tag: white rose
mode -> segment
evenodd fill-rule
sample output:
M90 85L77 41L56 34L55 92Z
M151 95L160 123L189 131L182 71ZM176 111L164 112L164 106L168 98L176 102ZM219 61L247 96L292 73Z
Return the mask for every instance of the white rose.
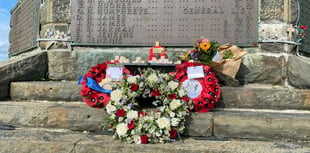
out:
M162 130L157 130L155 133L156 136L159 137L162 135Z
M158 79L157 75L153 73L154 74L152 74L146 79L152 83L154 83L158 81Z
M114 114L115 110L116 112L116 107L111 105L111 103L109 103L106 107L107 113L110 114Z
M132 84L132 83L136 84L137 80L137 76L131 76L127 78L128 83Z
M165 129L163 128L170 129L170 123L169 119L165 117L162 117L157 120L156 121L160 129Z
M169 113L171 118L175 117L175 113L173 112L171 112Z
M113 92L112 90L111 96L111 100L115 101L116 103L120 103L119 102L122 97L122 91L120 90L114 90Z
M179 99L173 99L171 103L170 102L170 106L171 110L174 110L181 106L181 103Z
M134 119L138 118L138 112L136 111L129 111L127 114L127 118Z
M141 140L140 136L135 135L134 137L133 135L134 143L137 144L141 144Z
M178 126L179 122L179 119L176 118L172 118L171 123L172 126Z
M145 85L144 84L142 81L139 85L139 88L141 88Z
M180 84L174 81L170 81L168 84L168 85L172 91L176 89L179 85Z
M180 97L182 97L186 95L186 92L183 88L178 91Z
M123 123L119 123L116 128L116 131L119 136L122 137L126 136L126 134L128 130L127 124Z

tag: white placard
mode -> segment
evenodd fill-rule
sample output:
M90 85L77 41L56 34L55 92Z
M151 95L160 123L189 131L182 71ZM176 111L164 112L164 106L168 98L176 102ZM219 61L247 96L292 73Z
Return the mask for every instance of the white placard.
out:
M123 76L123 67L108 67L107 70L107 75L106 77L111 81L121 81Z
M196 98L201 94L202 90L202 86L199 81L193 79L191 80L185 80L182 84L183 88L184 87L187 92L187 96L192 99Z
M195 66L191 67L188 67L187 70L188 79L201 78L203 78L204 77L203 66Z

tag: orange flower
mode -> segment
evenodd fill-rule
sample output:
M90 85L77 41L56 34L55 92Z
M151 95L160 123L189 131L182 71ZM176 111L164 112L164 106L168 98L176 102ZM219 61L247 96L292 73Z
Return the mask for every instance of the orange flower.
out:
M205 51L207 51L210 47L212 45L208 42L203 42L200 44L200 48Z

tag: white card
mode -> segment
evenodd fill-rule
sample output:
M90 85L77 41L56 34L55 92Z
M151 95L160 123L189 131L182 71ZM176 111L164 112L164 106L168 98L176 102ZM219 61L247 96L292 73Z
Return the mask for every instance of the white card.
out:
M188 79L201 78L203 78L204 77L203 66L195 66L191 67L188 67L187 70Z
M196 98L201 94L202 90L202 86L199 81L192 79L194 80L185 80L182 84L182 85L185 89L187 92L187 96L192 99Z
M108 67L107 70L107 75L106 77L111 81L121 81L123 76L123 67Z

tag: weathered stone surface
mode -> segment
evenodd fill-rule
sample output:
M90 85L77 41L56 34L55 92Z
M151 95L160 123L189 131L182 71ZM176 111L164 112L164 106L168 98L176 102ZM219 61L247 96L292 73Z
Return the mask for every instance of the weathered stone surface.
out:
M207 137L212 136L213 128L212 130L213 124L213 113L191 113L186 119L185 125L186 125L183 136L184 135L189 136L197 136L202 137L200 136Z
M7 123L11 124L15 126L32 127L58 128L67 129L78 131L93 131L102 130L104 122L103 119L105 113L103 109L98 109L90 108L87 104L83 103L71 103L67 104L59 102L60 103L40 102L15 102L12 101L8 102L4 102L0 103L0 121L3 123Z
M45 79L47 75L47 57L46 52L37 52L39 53L35 53L18 58L13 58L9 60L2 62L0 62L0 78L1 90L5 89L5 90L9 89L8 85L9 87L10 82L19 81L38 80ZM0 99L8 96L7 93L9 93L4 91L0 93Z
M184 142L180 141L164 144L141 145L121 143L119 140L113 140L111 136L102 135L98 135L90 133L79 133L55 130L55 131L44 129L27 129L23 128L12 131L0 131L0 140L1 152L10 153L16 152L47 153L63 152L90 153L98 153L96 152L105 153L115 153L124 152L128 153L135 152L156 152L160 153L163 152L176 153L183 152L190 153L213 152L254 152L252 153L261 152L277 153L292 152L307 152L310 148L310 147L307 141L301 142L271 141L260 141L238 140L230 140L222 141L218 139L212 140L197 140L190 138L185 138Z
M272 109L276 110L287 109L291 109L310 110L310 90L283 89L258 88L250 87L235 88L231 87L221 87L221 96L218 103L217 103L216 107L225 108L241 108L264 109Z
M11 90L10 95L12 100L38 100L59 101L82 101L82 97L80 93L82 86L77 84L77 80L76 82L70 81L62 81L64 82L56 81L35 81L33 82L15 82L11 83Z
M285 70L285 57L283 56L269 56L261 54L249 54L245 56L244 56L241 63L239 71L237 74L236 79L239 80L240 84L250 84L254 83L261 84L282 85L284 85L284 81L286 77Z
M48 63L49 79L56 80L76 80L78 79L77 70L78 67L77 62L77 56L75 53L77 52L73 52L67 51L60 50L56 51L49 51L48 54Z
M305 89L305 88L309 89L310 87L310 62L300 57L294 56L289 56L289 59L287 64L288 70L288 75L287 73L289 83L293 86L297 88L301 88Z
M310 139L310 112L289 111L285 112L286 111L280 112L270 111L264 110L266 111L224 111L214 112L214 133L216 137L239 138L253 138L257 140L261 139L262 140L287 139Z
M284 19L284 1L279 2L278 0L262 0L261 3L260 16L260 20L265 21L272 20L283 21Z
M71 19L71 13L70 8L71 10L70 0L46 0L42 5L40 11L40 23L43 25L51 23L70 23Z

